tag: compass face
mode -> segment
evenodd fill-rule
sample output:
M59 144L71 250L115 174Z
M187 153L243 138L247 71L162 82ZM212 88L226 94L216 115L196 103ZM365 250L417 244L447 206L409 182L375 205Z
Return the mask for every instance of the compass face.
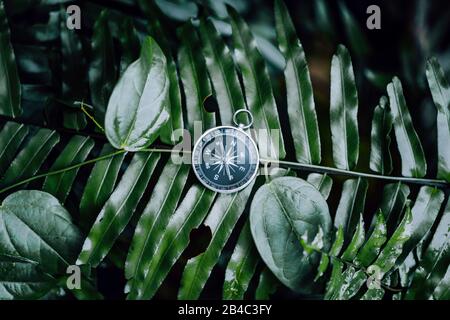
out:
M203 134L194 147L192 158L194 171L197 177L203 185L215 191L223 193L231 193L236 192L246 187L255 177L257 173L259 162L259 157L257 148L253 140L243 131L234 127L224 126L209 130Z

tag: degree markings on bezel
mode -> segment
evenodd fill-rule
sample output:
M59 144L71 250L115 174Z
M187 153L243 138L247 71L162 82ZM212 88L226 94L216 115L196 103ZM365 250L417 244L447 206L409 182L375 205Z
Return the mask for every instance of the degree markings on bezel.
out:
M256 145L249 135L237 128L225 126L214 128L209 130L202 135L195 145L192 157L194 172L202 184L211 189L218 192L229 193L236 192L244 188L255 178L258 170L259 157ZM247 155L244 163L239 163L239 158ZM215 147L210 147L213 143ZM208 160L204 159L206 155Z

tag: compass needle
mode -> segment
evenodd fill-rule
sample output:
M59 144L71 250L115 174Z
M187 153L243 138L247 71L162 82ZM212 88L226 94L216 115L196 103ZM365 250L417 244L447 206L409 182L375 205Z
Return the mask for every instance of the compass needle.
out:
M236 165L236 164L232 162L233 163L229 163L229 165L236 167L238 167L238 165ZM231 166L231 168L232 168L232 167Z
M232 178L229 165L227 164L225 164L225 167L229 180L232 180Z

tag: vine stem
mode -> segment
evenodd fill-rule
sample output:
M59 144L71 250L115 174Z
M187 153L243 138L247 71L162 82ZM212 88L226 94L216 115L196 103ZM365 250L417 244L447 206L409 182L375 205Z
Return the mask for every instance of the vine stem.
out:
M416 178L405 177L387 176L380 175L346 170L316 165L306 164L299 163L286 161L261 158L260 162L264 164L271 164L269 163L279 164L280 166L298 170L311 171L345 176L358 177L400 182L415 184L426 185L443 188L449 188L450 184L443 180Z
M105 129L98 123L93 115L89 112L87 110L85 107L86 106L92 109L94 109L92 105L86 104L82 101L81 102L75 101L74 104L79 104L81 108L81 109L92 122L103 132L105 132Z
M346 176L371 178L376 179L426 185L443 188L449 188L450 186L446 181L440 180L415 178L388 176L351 171L350 171L322 166L278 160L260 158L260 163L267 169L268 164L279 164L280 166L297 170L311 171ZM39 179L73 170L83 166L98 162L120 154L127 153L123 148L114 152L76 164L63 168L39 174L17 182L2 189L0 189L0 194L4 193L10 190L33 181ZM175 150L167 148L148 148L138 151L141 152L174 153L191 153L191 151L179 150Z
M63 168L51 171L36 175L13 184L2 189L0 189L0 194L1 194L17 187L39 179L73 170L81 167L87 165L113 157L120 154L127 153L127 151L123 149L116 150L117 151L104 155L76 164ZM138 151L141 152L148 152L167 153L171 153L176 152L171 149L157 148L148 148Z
M66 172L67 171L73 170L83 166L103 160L104 160L119 154L126 153L126 150L118 150L118 151L95 158L76 164L67 167L52 171L36 175L23 180L6 187L0 190L0 194L8 191L22 185L41 178Z

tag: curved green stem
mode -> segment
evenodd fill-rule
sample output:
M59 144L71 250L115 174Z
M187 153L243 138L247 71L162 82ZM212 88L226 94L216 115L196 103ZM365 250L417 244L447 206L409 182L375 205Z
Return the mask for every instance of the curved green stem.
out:
M93 115L92 116L90 112L89 113L85 107L85 105L90 107L90 108L94 108L91 106L83 103L85 102L81 101L81 102L76 101L75 104L80 104L81 109L86 115L97 127L98 128L103 132L105 132L105 129L98 123Z
M283 167L290 168L296 170L301 170L326 173L346 176L370 178L383 180L426 185L443 188L449 188L450 186L448 182L441 180L414 178L389 176L385 176L374 174L364 173L333 168L315 165L305 164L280 160L267 159L261 158L260 160L261 164L265 167L271 163L278 164ZM111 153L60 169L40 174L34 176L15 183L0 190L0 194L4 193L10 190L33 181L43 178L79 168L85 165L91 164L99 161L104 160L119 154L126 153L126 150L121 149ZM191 151L177 151L167 148L147 148L139 151L140 152L176 153L182 152L185 153L191 153Z
M119 150L112 153L108 154L92 159L76 164L67 167L52 171L40 174L30 177L18 182L4 188L0 190L0 194L8 191L22 185L45 177L62 173L79 168L79 167L100 161L126 152L125 150Z

